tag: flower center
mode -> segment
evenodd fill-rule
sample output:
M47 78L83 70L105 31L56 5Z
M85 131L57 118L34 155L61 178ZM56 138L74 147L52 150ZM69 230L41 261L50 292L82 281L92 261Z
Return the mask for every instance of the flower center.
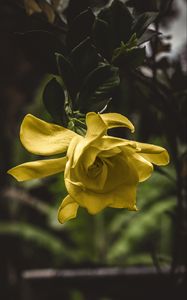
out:
M92 178L95 177L96 177L100 174L102 170L103 162L99 157L97 157L94 162L88 169L88 176Z

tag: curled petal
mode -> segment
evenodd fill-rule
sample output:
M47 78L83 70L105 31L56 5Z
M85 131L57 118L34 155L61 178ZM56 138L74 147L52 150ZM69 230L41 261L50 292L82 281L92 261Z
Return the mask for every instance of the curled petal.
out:
M102 137L105 133L106 135L107 127L107 126L103 120L102 121L101 115L93 112L88 112L86 116L86 120L87 130L86 137L85 137L88 142L89 142L96 139Z
M76 217L78 208L80 206L68 195L62 202L59 208L58 213L58 218L59 222L63 224L65 222L71 219Z
M116 113L107 113L105 114L100 114L100 115L102 119L106 124L108 128L108 129L118 127L125 127L129 128L133 133L135 130L134 125L132 124L128 118L120 114Z
M83 190L79 187L74 185L69 182L66 182L66 186L68 191L73 198L75 198L79 205L86 208L90 214L96 214L102 210L107 207L124 208L126 208L130 210L137 210L136 205L136 188L137 184L129 185L122 184L112 191L108 193L96 193L89 190Z
M139 154L143 157L148 161L155 164L160 166L161 165L167 165L169 162L169 155L167 151L167 150L162 147L153 145L152 144L140 143L137 142L138 147L141 149Z
M136 170L137 173L139 178L139 182L143 182L144 181L150 177L153 171L153 167L152 163L151 163L142 156L136 153L132 155L129 161L130 164L133 165Z
M135 152L138 148L137 146L137 142L129 140L118 138L110 136L105 136L103 137L97 141L94 141L94 143L92 145L101 151L103 151L114 150L118 148L119 149L124 149L128 150L128 148L131 152L131 150ZM116 151L118 151L117 149Z
M112 203L112 199L107 198L107 195L105 194L101 194L89 191L90 190L84 190L81 188L77 186L66 180L65 179L66 186L69 193L77 202L81 207L85 207L88 211L91 214L95 214L99 212L110 204Z
M50 123L48 123L32 115L28 114L25 117L22 123L20 131L20 138L22 143L27 150L32 153L40 155L52 155L62 153L66 151L72 138L77 135L77 134L72 131L60 126Z
M8 174L12 175L14 177L19 181L23 181L35 179L49 176L64 171L67 159L65 157L61 158L45 160L42 160L24 163L13 168L8 171Z

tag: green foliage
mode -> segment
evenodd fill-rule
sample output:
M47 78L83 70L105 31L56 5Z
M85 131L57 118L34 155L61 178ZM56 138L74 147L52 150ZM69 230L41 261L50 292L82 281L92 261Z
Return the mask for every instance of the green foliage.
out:
M133 21L133 17L130 13L128 9L122 2L118 0L114 0L109 8L102 10L98 16L101 20L105 21L108 25L108 29L110 33L110 37L113 50L114 49L119 45L122 40L125 44L128 41L131 35L131 28Z
M90 36L90 32L92 31L92 27L95 20L95 16L92 11L91 8L87 8L89 9L83 11L76 17L75 17L74 21L70 24L69 31L67 35L67 41L68 49L72 49L74 48L89 36Z
M66 119L65 118L64 114L65 96L62 87L55 78L52 78L47 84L44 91L43 96L43 101L46 108L49 113L52 117L54 121L58 124L62 124L62 120Z
M66 50L62 52L58 52L56 55L59 74L62 78L65 97L65 113L61 118L65 124L72 124L72 119L75 119L74 115L74 111L79 111L86 114L89 110L100 111L107 106L111 100L113 106L119 106L114 101L116 91L121 89L120 85L124 77L128 78L133 76L131 72L144 63L145 57L145 48L138 45L152 38L155 32L146 28L157 18L157 13L153 12L146 12L140 15L133 15L125 4L118 0L113 0L111 5L102 9L95 15L93 10L87 7L85 1L78 6L72 1L69 6L67 11L68 29L66 36ZM55 112L55 108L49 107L53 118L57 123L59 116L54 116ZM124 96L120 101L125 101ZM51 105L53 102L48 101Z
M136 37L136 33L134 33L130 39L126 44L123 42L121 42L121 46L120 47L115 49L113 53L112 62L120 67L125 66L123 67L130 68L136 68L142 64L145 58L145 48L139 48L137 47L137 43L138 41Z
M136 33L137 38L140 38L146 30L150 24L154 22L156 19L158 15L158 13L154 12L147 12L138 16L133 23L131 30Z
M41 247L46 249L54 255L56 256L56 255L60 257L64 252L64 247L62 241L57 237L51 234L47 231L30 224L26 223L12 222L13 223L7 222L0 222L0 235L16 236L24 240L25 241L29 241L33 242L36 246Z
M107 104L111 97L113 89L118 86L120 81L118 73L118 68L112 66L108 64L101 64L88 75L82 85L80 92L76 101L77 105L81 111L85 112L89 110L92 111L100 111Z

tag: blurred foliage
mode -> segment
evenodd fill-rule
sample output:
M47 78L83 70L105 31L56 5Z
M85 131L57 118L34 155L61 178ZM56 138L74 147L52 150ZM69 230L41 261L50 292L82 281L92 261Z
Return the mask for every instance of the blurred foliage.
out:
M79 209L79 217L63 225L58 224L56 220L57 209L66 192L62 174L44 179L18 185L11 179L2 179L1 190L0 233L2 265L12 264L17 271L27 268L77 266L120 265L155 265L157 269L169 264L174 268L179 265L184 265L186 260L186 236L187 232L186 187L187 162L186 131L187 118L186 85L187 73L185 68L186 60L182 55L171 60L168 55L170 51L169 39L160 33L160 25L169 20L173 14L172 0L132 1L101 1L71 0L61 7L61 1L18 0L13 2L5 1L5 8L12 9L10 22L4 30L20 50L25 62L20 63L20 70L13 72L15 78L20 73L19 89L13 89L12 104L7 106L8 89L17 84L8 81L9 73L5 73L4 83L9 82L6 86L2 112L2 153L0 157L1 169L5 171L11 166L29 160L30 156L18 142L18 125L26 112L32 113L46 120L67 126L79 133L85 130L84 119L86 111L117 111L132 119L137 129L135 139L166 146L171 156L170 166L164 169L157 168L152 178L142 184L138 194L138 213L108 209L96 216L89 216L83 209ZM16 94L19 96L20 86L26 100L16 103ZM18 253L13 255L13 262L9 257L15 241ZM124 130L113 130L114 135L125 137ZM26 78L28 85L24 83L25 73L27 69L33 75ZM7 140L7 131L8 125L12 130ZM14 53L8 53L10 59ZM16 111L16 116L12 115L12 111Z

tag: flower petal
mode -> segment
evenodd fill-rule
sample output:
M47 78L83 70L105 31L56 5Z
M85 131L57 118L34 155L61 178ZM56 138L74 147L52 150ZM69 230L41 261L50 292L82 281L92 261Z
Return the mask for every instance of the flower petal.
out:
M130 157L129 162L132 166L133 165L136 170L137 173L139 178L139 182L143 182L144 181L150 177L153 171L153 165L141 155L137 154L139 153L135 153Z
M65 222L71 219L76 217L78 208L79 206L68 194L63 200L59 208L58 213L58 218L59 222L63 224Z
M40 155L52 155L62 153L66 151L70 142L73 137L78 135L72 131L60 126L50 123L48 123L32 115L28 114L25 117L22 123L20 131L20 138L22 143L27 150L32 153Z
M111 128L120 127L125 127L129 128L133 133L135 130L134 125L132 124L128 118L120 114L116 113L107 113L105 114L100 114L100 115L102 119L106 124L109 129Z
M101 115L93 112L88 112L86 116L86 120L87 130L85 138L86 138L87 142L89 142L96 139L102 137L105 133L106 135L107 127L107 126L103 120L102 121Z
M66 182L66 186L68 190L68 191L79 204L81 206L86 208L90 214L96 214L102 210L107 207L124 208L126 208L130 210L137 210L136 205L136 184L134 185L127 186L123 184L113 191L109 193L99 194L101 193L94 193L90 191L86 190L84 191L79 187L74 185L69 182Z
M65 179L66 187L69 193L77 202L81 207L85 207L88 211L91 214L95 214L99 212L110 204L112 204L112 199L107 198L107 195L105 194L94 193L88 190L84 190L78 186L71 183L70 181L66 180Z
M132 185L126 185L122 184L124 185L119 186L117 190L114 191L113 196L113 202L110 206L110 207L117 208L127 208L128 210L137 211L136 202L136 194L137 186L136 184Z
M169 155L167 151L167 150L162 147L153 145L151 144L141 143L137 142L138 147L141 149L139 154L144 157L144 158L150 162L151 162L157 165L167 165L169 162Z
M113 137L114 136L105 136L98 140L92 143L92 146L97 148L101 151L106 151L110 150L115 149L118 147L120 148L118 149L128 149L133 151L137 151L138 147L137 146L137 142L125 139Z
M17 166L9 170L8 173L14 177L19 181L23 181L40 178L55 174L64 171L67 160L65 156L61 158L45 160L42 160L30 162L25 163Z
M70 143L74 146L73 158L73 162L72 166L75 167L76 164L83 153L87 148L91 146L92 143L99 139L105 134L106 134L107 128L106 124L101 119L99 114L93 112L89 112L88 114L87 112L86 118L87 130L85 138L82 137L78 139L74 139L74 143ZM68 150L68 157L71 156L69 149Z

